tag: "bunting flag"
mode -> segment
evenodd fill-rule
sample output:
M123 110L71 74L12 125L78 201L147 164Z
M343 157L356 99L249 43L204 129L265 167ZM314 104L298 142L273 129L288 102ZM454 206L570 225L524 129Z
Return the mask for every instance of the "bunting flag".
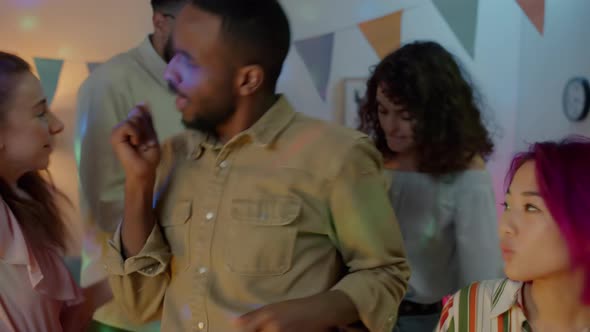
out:
M334 41L334 33L331 33L299 41L295 41L294 45L306 66L321 97L325 102L327 94L327 87L330 75Z
M543 35L544 31L545 6L545 0L516 0L519 5L540 34Z
M462 45L471 57L474 58L477 23L478 4L479 0L432 0L439 12L444 18Z
M335 34L338 30L322 35L294 41L294 47L300 56L310 75L314 85L320 97L326 101L332 66ZM432 0L440 13L471 57L474 57L477 22L478 0ZM354 23L345 29L359 29L378 57L382 59L387 55L399 48L401 44L402 19L404 11L409 8L403 9L384 16L359 23ZM64 61L63 59L34 58L35 63L48 103L52 102L55 95ZM516 0L539 31L543 34L543 29L545 6L545 0ZM103 63L100 62L86 62L87 69L90 74Z
M41 82L42 87L47 99L47 104L50 105L54 98L59 79L64 61L59 59L34 58L35 66Z
M86 64L88 65L87 66L89 73L92 73L98 66L102 64L103 63L97 62L90 62Z
M399 11L389 15L372 20L360 23L358 26L381 60L382 59L401 45L401 23L403 11Z

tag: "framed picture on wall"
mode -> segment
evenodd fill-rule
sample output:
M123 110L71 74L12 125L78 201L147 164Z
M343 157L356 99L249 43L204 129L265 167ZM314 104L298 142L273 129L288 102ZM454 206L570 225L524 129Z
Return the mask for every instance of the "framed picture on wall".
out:
M348 127L356 129L359 125L358 112L365 96L367 78L351 78L344 80L344 97L343 124Z

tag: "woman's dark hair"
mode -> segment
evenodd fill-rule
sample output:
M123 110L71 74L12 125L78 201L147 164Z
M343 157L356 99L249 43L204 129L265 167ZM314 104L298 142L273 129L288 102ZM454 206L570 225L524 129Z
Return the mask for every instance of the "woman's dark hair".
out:
M436 176L465 170L476 156L487 158L493 151L494 146L489 134L482 121L474 90L464 76L457 62L452 55L436 42L413 42L402 47L384 58L374 70L367 84L367 93L363 104L360 109L360 130L371 136L374 140L377 147L386 158L394 157L396 153L389 149L385 136L378 119L378 103L376 99L378 87L382 88L387 96L395 103L403 105L415 121L414 136L417 154L417 170Z
M31 199L22 198L15 193L6 181L0 178L0 196L11 209L23 230L28 243L36 247L53 247L63 251L66 245L67 230L56 200L58 198L63 198L66 202L70 202L65 195L55 188L52 183L42 176L40 172L28 172L18 180L18 186L30 195ZM0 123L3 122L14 97L15 89L19 79L25 74L31 71L29 64L18 56L0 51Z

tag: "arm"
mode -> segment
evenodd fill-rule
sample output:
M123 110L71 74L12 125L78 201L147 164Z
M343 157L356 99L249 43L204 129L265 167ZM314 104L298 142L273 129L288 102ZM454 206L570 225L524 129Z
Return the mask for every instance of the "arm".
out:
M106 263L110 274L110 284L116 299L133 319L139 322L145 322L159 318L165 293L170 279L168 265L170 258L170 250L164 239L156 220L152 206L156 169L160 161L160 149L149 113L145 107L140 106L131 112L128 119L115 128L111 136L111 143L126 173L124 218L111 241Z
M83 269L81 273L81 283L84 287L107 279L107 274L101 262L105 252L108 239L112 236L123 213L124 181L124 172L110 145L109 137L114 126L125 119L133 104L100 76L92 76L83 85L78 94L78 103L77 107L78 119L76 136L79 143L77 150L81 200L80 204L83 212L84 244L82 249ZM110 289L105 289L110 295Z
M333 288L346 294L352 301L362 322L372 331L391 331L396 320L398 308L406 291L410 273L403 246L401 234L387 194L386 182L382 174L382 165L379 153L368 139L360 139L350 150L343 164L343 168L335 179L331 190L330 201L334 234L333 241L339 249L350 272Z
M499 244L495 200L491 184L474 184L473 186L463 187L461 192L456 193L457 201L455 215L455 231L459 271L457 283L458 288L464 287L476 281L501 277L502 265Z

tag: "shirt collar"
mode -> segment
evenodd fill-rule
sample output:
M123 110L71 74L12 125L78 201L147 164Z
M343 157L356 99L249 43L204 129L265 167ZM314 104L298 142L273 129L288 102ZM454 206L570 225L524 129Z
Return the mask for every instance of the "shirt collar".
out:
M137 52L136 51L140 65L144 66L144 68L160 85L166 89L168 89L168 85L166 80L164 78L164 74L166 70L167 64L162 57L158 54L154 48L150 39L151 35L148 35L140 45L136 48Z
M519 310L523 310L522 292L524 283L515 281L506 278L493 292L492 297L491 317L495 318L513 309Z
M286 98L281 94L273 106L252 126L242 134L252 137L253 141L261 146L268 147L288 125L292 121L295 116L295 112Z
M296 114L291 105L285 97L280 95L278 99L268 111L252 126L235 137L226 144L227 145L247 137L251 138L253 142L263 147L267 147L271 145L280 134L289 124L292 121ZM223 145L214 136L199 131L189 130L187 133L188 142L187 143L187 158L195 159L199 157L203 148L210 149L222 149Z

